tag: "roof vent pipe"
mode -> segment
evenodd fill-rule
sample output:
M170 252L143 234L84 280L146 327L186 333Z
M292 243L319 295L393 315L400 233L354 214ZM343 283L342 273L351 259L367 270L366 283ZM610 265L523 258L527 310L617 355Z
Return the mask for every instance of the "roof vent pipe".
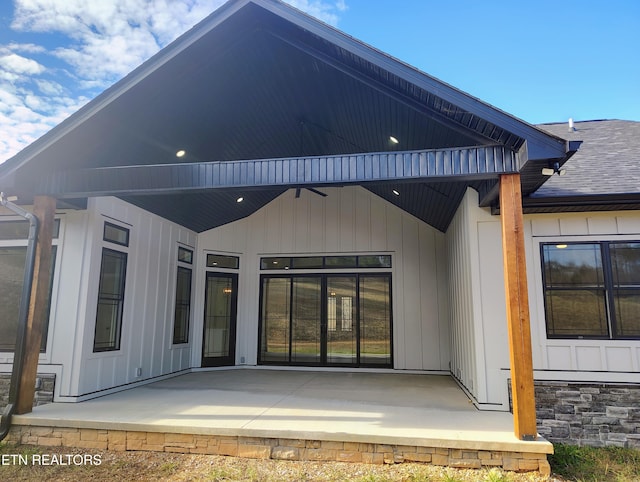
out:
M13 364L8 403L0 418L0 442L6 437L9 431L11 420L16 407L17 397L20 387L26 343L26 330L30 300L32 283L35 266L36 245L39 223L36 216L8 200L4 193L0 193L0 204L22 217L30 223L23 283L22 293L19 311L17 336L13 359Z
M574 126L574 123L573 118L569 118L568 122L569 128L568 127L569 132L574 132L576 130Z

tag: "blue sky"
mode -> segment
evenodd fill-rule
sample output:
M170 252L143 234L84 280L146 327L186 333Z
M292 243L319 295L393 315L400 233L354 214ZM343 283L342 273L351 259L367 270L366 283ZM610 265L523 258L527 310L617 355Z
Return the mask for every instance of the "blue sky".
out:
M497 0L287 0L292 4L353 36L503 110L532 123L611 118L640 120L640 0L537 0L529 2ZM15 154L222 4L224 0L4 0L0 2L0 162Z

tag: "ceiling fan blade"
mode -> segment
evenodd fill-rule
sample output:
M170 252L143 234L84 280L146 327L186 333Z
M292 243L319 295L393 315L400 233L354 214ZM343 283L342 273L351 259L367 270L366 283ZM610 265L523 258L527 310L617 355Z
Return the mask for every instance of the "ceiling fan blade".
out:
M328 196L327 194L317 190L313 188L305 188L312 192L323 197L327 197Z

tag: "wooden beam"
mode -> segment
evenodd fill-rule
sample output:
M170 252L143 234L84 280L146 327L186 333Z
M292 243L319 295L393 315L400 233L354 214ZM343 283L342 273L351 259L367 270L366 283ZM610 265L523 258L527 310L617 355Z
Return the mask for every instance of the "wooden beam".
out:
M522 440L535 440L537 434L531 341L526 265L520 173L500 175L500 200L505 287L510 356L514 427L515 435Z
M16 403L16 414L24 414L32 411L36 379L42 336L42 330L49 306L48 299L50 288L50 278L52 247L52 239L56 202L55 198L44 196L36 196L34 200L34 213L40 224L36 247L35 262L26 332L26 343L23 360L16 361L23 364L20 385Z

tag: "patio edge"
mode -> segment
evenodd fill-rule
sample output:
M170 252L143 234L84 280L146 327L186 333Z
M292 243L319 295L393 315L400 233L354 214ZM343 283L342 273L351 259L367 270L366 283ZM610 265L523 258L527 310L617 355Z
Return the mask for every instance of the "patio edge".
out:
M322 439L312 436L298 437L274 434L253 436L245 432L241 435L179 433L174 430L167 432L149 427L144 430L128 429L72 427L57 427L51 420L49 425L34 425L19 423L13 426L7 438L8 443L30 445L70 447L118 451L147 451L218 455L263 459L390 464L408 462L430 463L434 465L474 469L498 467L508 471L537 471L544 475L550 475L550 466L545 456L553 451L553 446L546 441L517 444L518 448L510 448L508 444L485 443L479 444L473 441L430 440L421 439L419 445L405 441L398 443L384 436L386 443L379 443L366 436L367 441L345 440L345 434L337 434L329 439L325 433Z

